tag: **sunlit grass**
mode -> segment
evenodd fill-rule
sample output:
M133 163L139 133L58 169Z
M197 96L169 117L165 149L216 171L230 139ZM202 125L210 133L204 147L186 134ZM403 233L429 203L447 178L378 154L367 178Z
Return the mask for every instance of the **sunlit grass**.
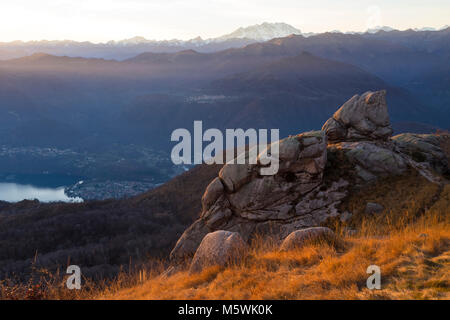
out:
M448 208L450 201L450 185L435 186L416 176L406 176L387 182L383 181L352 195L343 205L354 210L354 217L346 223L335 221L330 223L342 239L334 243L320 243L310 244L296 250L280 252L276 241L258 236L252 243L244 260L225 268L211 267L197 274L190 274L186 269L167 277L162 274L167 264L163 261L146 270L141 270L131 273L121 272L117 278L109 282L96 282L84 281L82 290L67 290L62 279L40 270L44 280L37 289L32 283L12 286L5 282L0 285L0 298L7 299L450 299L450 217ZM381 267L381 290L368 290L365 284L369 275L365 272L370 264ZM381 202L387 209L384 213L371 217L358 212L368 200ZM343 231L347 228L353 228L359 231L351 237ZM392 195L397 192L398 198Z
M258 238L252 245L244 262L223 269L216 267L210 268L197 275L190 275L186 270L169 277L155 277L140 285L115 291L109 290L101 293L97 298L104 299L450 299L450 217L448 208L450 201L450 184L440 188L416 176L408 176L388 182L383 181L351 197L346 205L356 209L361 208L368 200L379 201L388 209L385 213L372 217L368 217L357 213L348 226L337 223L333 226L341 235L342 241L331 245L326 243L312 244L298 250L280 252L276 243L270 239ZM381 268L382 290L370 290L365 286L368 276L366 272L368 265L377 265ZM349 226L358 229L357 235L347 236L342 230Z
M381 238L362 237L345 238L347 248L341 252L326 244L306 246L301 249L287 252L253 248L249 256L241 265L235 265L222 269L217 267L209 268L199 274L191 275L186 271L180 272L168 278L156 277L142 284L117 291L107 290L98 296L102 299L381 299L433 299L437 298L449 299L450 263L450 230L447 223L443 222L433 225L427 225L422 222L389 236ZM367 275L366 270L369 265L379 265L382 273L382 290L370 290L366 288Z

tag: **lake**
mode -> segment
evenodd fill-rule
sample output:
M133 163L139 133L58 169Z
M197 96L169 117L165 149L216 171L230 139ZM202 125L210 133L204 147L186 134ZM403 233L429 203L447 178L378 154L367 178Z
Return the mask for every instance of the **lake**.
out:
M66 202L81 202L84 201L80 198L71 198L67 196L64 192L64 187L51 188L45 187L37 187L32 185L28 185L13 183L0 183L0 200L10 202L16 202L21 201L26 199L31 200L37 199L42 202L55 202L59 201Z

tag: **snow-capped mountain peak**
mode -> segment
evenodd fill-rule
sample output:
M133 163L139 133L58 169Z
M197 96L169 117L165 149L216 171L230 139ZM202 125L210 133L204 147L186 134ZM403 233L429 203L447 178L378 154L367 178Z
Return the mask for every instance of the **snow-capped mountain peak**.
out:
M420 28L413 28L414 31L436 31L437 29L433 27L424 27Z
M288 36L292 34L301 34L301 31L288 24L284 23L271 23L263 22L265 23L250 26L246 27L241 27L229 34L217 38L218 40L237 39L244 39L242 38L252 39L260 41L266 41L275 38L284 37Z
M376 27L368 29L366 32L369 33L378 33L376 32L381 31L390 32L395 30L397 30L393 28L388 26L376 26Z

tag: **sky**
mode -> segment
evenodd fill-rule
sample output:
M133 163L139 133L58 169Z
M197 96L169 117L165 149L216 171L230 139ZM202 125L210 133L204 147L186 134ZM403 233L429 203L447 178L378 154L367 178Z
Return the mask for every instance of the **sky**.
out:
M0 41L28 40L60 40L69 39L79 41L104 42L110 40L119 40L139 36L157 40L178 38L185 40L200 36L205 39L229 33L240 27L267 22L285 22L305 32L322 32L335 30L346 31L364 31L378 25L387 25L400 30L411 28L433 27L439 28L450 23L450 0L430 0L426 1L412 0L306 0L139 0L0 0Z

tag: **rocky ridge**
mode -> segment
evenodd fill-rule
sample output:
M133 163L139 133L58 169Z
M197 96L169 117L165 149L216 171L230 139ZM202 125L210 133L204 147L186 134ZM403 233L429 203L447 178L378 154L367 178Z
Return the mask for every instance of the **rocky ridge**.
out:
M281 240L298 230L319 226L330 218L338 217L342 220L347 219L352 213L339 211L339 205L353 187L361 187L382 177L405 174L410 170L416 170L431 182L441 184L445 182L434 172L444 173L448 172L448 162L437 141L432 135L402 135L391 138L392 132L385 96L385 90L352 96L324 125L322 130L303 133L275 142L279 144L279 171L273 176L263 176L258 173L262 164L226 164L206 189L202 199L202 211L199 218L183 233L171 253L171 261L177 262L193 256L205 236L213 231L222 230L239 233L244 241L249 241L257 234L271 236Z

